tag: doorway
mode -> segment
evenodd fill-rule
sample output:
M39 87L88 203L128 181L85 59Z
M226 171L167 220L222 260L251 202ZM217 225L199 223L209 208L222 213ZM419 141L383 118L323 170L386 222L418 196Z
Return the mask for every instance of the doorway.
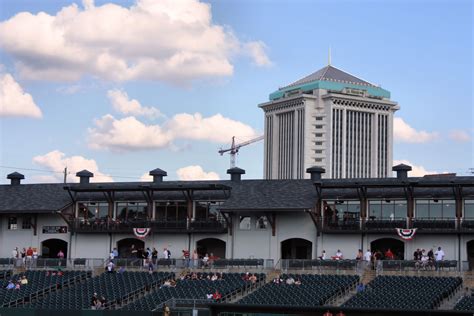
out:
M43 241L41 244L41 254L42 258L58 258L58 254L61 250L64 254L64 258L67 258L68 243L65 241L58 239L50 239Z
M312 259L312 242L304 239L298 238L292 238L281 242L281 259Z
M145 247L145 242L142 240L137 239L133 238L127 238L121 240L117 242L117 248L119 255L120 258L128 258L135 257L136 259L137 255L136 254L132 256L132 246L138 251L142 251Z
M405 249L404 248L404 242L397 239L391 238L380 238L382 239L378 239L371 242L370 247L372 252L379 251L383 254L389 249L391 250L391 251L394 255L394 259L397 260L404 260Z
M467 258L469 266L469 270L474 270L474 240L470 240L472 241L467 242L466 248L467 252Z
M196 246L199 257L203 257L206 253L210 256L212 256L216 257L220 259L224 259L225 258L226 250L226 244L224 241L214 238L206 238L197 242Z

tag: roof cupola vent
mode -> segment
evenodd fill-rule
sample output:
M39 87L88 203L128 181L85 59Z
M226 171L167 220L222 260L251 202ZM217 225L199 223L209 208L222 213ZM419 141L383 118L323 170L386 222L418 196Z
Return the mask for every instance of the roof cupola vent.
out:
M307 169L306 168L306 172L310 174L310 177L313 182L320 181L322 177L322 174L325 173L325 169L323 167L315 166L314 166Z
M94 176L94 174L93 173L89 171L84 169L85 170L80 171L76 173L76 176L80 178L80 184L89 184L90 182L90 178Z
M408 178L408 171L412 171L412 167L408 165L402 164L400 164L395 166L391 169L394 171L396 171L397 177L397 179L404 180Z
M149 174L149 175L153 177L153 183L159 183L163 182L163 177L167 176L167 172L161 169L157 168L155 169L150 171Z
M241 181L241 175L244 174L245 174L245 170L237 167L234 167L227 170L227 174L230 174L231 178L231 181Z
M24 175L17 172L13 172L13 173L7 175L7 179L10 179L11 181L11 185L20 185L21 181L21 180L25 179Z

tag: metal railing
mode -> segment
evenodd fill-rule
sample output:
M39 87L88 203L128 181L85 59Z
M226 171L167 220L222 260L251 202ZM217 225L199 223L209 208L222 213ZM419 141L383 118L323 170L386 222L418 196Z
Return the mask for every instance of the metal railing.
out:
M361 261L357 260L348 260L344 259L340 260L330 260L308 259L281 259L276 263L275 269L279 269L283 271L294 270L303 270L320 271L324 270L337 271L341 270L350 271L356 271L361 263Z
M73 232L86 233L92 233L127 232L131 232L133 228L150 228L154 231L167 232L173 231L196 232L227 232L227 223L223 220L201 220L197 219L191 220L187 219L179 220L147 220L143 219L131 220L114 220L100 219L94 220L74 219L69 221L69 224Z

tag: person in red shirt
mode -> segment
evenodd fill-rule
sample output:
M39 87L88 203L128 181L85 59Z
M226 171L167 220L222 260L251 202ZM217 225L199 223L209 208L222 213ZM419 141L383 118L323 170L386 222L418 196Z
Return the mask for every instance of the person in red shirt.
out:
M386 251L385 256L385 258L389 260L393 260L394 258L394 254L392 253L390 248Z
M341 310L340 312L335 315L337 316L346 316Z
M217 289L213 295L213 299L216 301L219 301L222 297L222 296L218 291Z
M327 312L322 315L324 316L333 316L333 314L328 310Z

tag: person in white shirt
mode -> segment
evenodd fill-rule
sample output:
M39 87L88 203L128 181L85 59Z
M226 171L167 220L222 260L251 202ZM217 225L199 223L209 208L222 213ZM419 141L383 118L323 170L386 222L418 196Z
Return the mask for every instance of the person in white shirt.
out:
M438 247L438 249L435 253L436 262L437 261L439 261L444 260L445 254L441 247Z
M164 247L163 254L164 259L169 259L168 255L168 251L166 247L165 249Z
M337 260L342 259L343 259L343 255L341 251L338 249L336 253L336 256L335 256Z
M326 252L327 251L323 250L320 257L318 258L321 260L326 260Z
M372 261L371 260L372 254L370 250L371 249L367 249L366 253L364 255L364 260L368 262Z

